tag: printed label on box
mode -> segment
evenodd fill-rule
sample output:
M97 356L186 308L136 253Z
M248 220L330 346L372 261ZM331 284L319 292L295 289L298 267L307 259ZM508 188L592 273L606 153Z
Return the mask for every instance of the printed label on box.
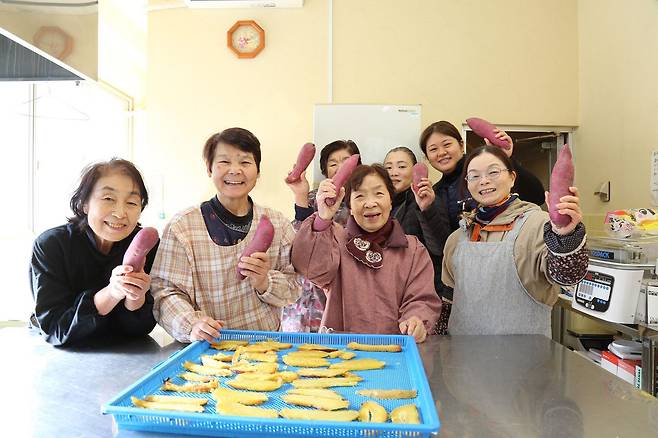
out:
M642 387L642 368L640 365L636 365L635 370L635 387L641 389Z

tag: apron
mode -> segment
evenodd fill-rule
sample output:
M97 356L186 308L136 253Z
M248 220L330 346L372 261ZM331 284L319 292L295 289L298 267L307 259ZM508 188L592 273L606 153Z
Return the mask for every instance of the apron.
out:
M542 334L549 337L551 333L550 313L551 307L535 300L527 291L519 278L514 258L514 243L530 212L526 213L516 219L513 227L500 242L470 242L467 231L462 234L454 253L455 286L454 290L452 310L449 322L449 334L456 335Z

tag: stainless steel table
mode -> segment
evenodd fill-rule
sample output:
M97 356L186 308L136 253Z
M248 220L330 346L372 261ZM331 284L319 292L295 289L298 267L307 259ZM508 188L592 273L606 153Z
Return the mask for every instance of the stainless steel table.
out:
M434 337L419 346L442 424L441 437L658 437L658 401L547 338L540 336L457 336L451 337ZM115 435L123 437L169 437L173 435L116 430L111 417L100 415L100 406L184 345L147 337L95 347L60 349L49 346L27 328L0 329L2 394L0 398L1 436L66 437L107 437Z

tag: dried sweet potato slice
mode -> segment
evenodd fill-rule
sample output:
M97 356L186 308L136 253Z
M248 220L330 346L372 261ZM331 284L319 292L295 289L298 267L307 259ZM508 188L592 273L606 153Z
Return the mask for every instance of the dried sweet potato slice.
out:
M417 390L387 389L367 389L357 391L357 394L368 397L376 398L381 399L408 399L417 397Z
M350 371L380 369L385 366L385 362L378 360L370 358L366 358L364 359L357 359L345 361L338 362L330 365L330 369L334 369L338 368L343 369Z
M327 351L327 352L339 350L337 348L325 346L318 344L303 344L299 346L298 345L298 350L312 350Z
M357 420L359 413L355 410L350 410L328 411L320 410L298 409L285 408L280 410L280 415L284 418L290 419L305 420L330 421L342 421L347 422Z
M226 381L226 384L236 389L240 389L252 391L260 391L269 392L274 391L278 389L282 386L283 380L279 378L275 380L235 379Z
M393 423L416 424L420 424L420 420L419 413L417 407L413 403L408 405L404 405L396 408L391 411L391 420Z
M362 351L377 352L401 352L402 350L401 346L396 344L378 345L363 344L355 342L351 342L347 344L347 348L354 350Z
M341 399L344 397L334 390L319 388L294 388L287 391L288 394L292 394L313 396L327 398L332 398Z
M223 340L219 342L215 342L211 343L211 347L218 350L235 351L238 347L248 345L249 341L243 340Z
M199 383L189 383L182 385L174 384L168 379L163 382L161 390L167 391L180 392L203 393L207 393L218 387L218 381L213 379L211 382Z
M311 357L305 357L284 355L282 359L285 364L289 366L310 368L319 367L328 367L330 364L330 362L323 358Z
M225 377L230 376L233 374L231 370L228 369L211 367L203 365L196 364L189 361L183 362L183 367L189 371L199 374L207 375L212 376L220 376Z
M350 404L348 400L332 398L326 398L307 395L292 394L282 395L281 399L286 403L294 405L309 407L329 411L330 411L348 408Z
M218 401L223 401L236 402L245 405L259 405L267 401L268 401L268 395L260 392L253 392L237 391L226 388L217 388L212 393L213 398Z
M385 423L388 418L388 414L385 408L379 404L373 401L367 401L361 404L359 411L359 421L364 422L381 423Z
M290 383L294 388L324 388L338 386L356 386L360 380L354 378L338 377L333 378L320 378L298 379Z

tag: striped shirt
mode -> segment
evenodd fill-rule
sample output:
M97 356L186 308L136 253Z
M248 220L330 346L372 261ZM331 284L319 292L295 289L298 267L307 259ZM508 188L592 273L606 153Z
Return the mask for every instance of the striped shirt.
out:
M250 330L279 330L281 307L296 301L301 293L301 286L290 260L291 246L295 233L288 220L280 212L254 204L252 225L245 239L234 246L219 246L211 240L199 206L191 207L177 214L165 228L151 272L152 282L151 289L154 300L154 315L159 324L179 342L190 342L189 335L194 323L204 316L225 321L224 328ZM268 274L270 287L261 295L253 289L248 279L241 281L237 279L236 267L240 256L247 243L251 241L260 218L264 213L269 217L275 229L274 239L268 251L272 267Z

